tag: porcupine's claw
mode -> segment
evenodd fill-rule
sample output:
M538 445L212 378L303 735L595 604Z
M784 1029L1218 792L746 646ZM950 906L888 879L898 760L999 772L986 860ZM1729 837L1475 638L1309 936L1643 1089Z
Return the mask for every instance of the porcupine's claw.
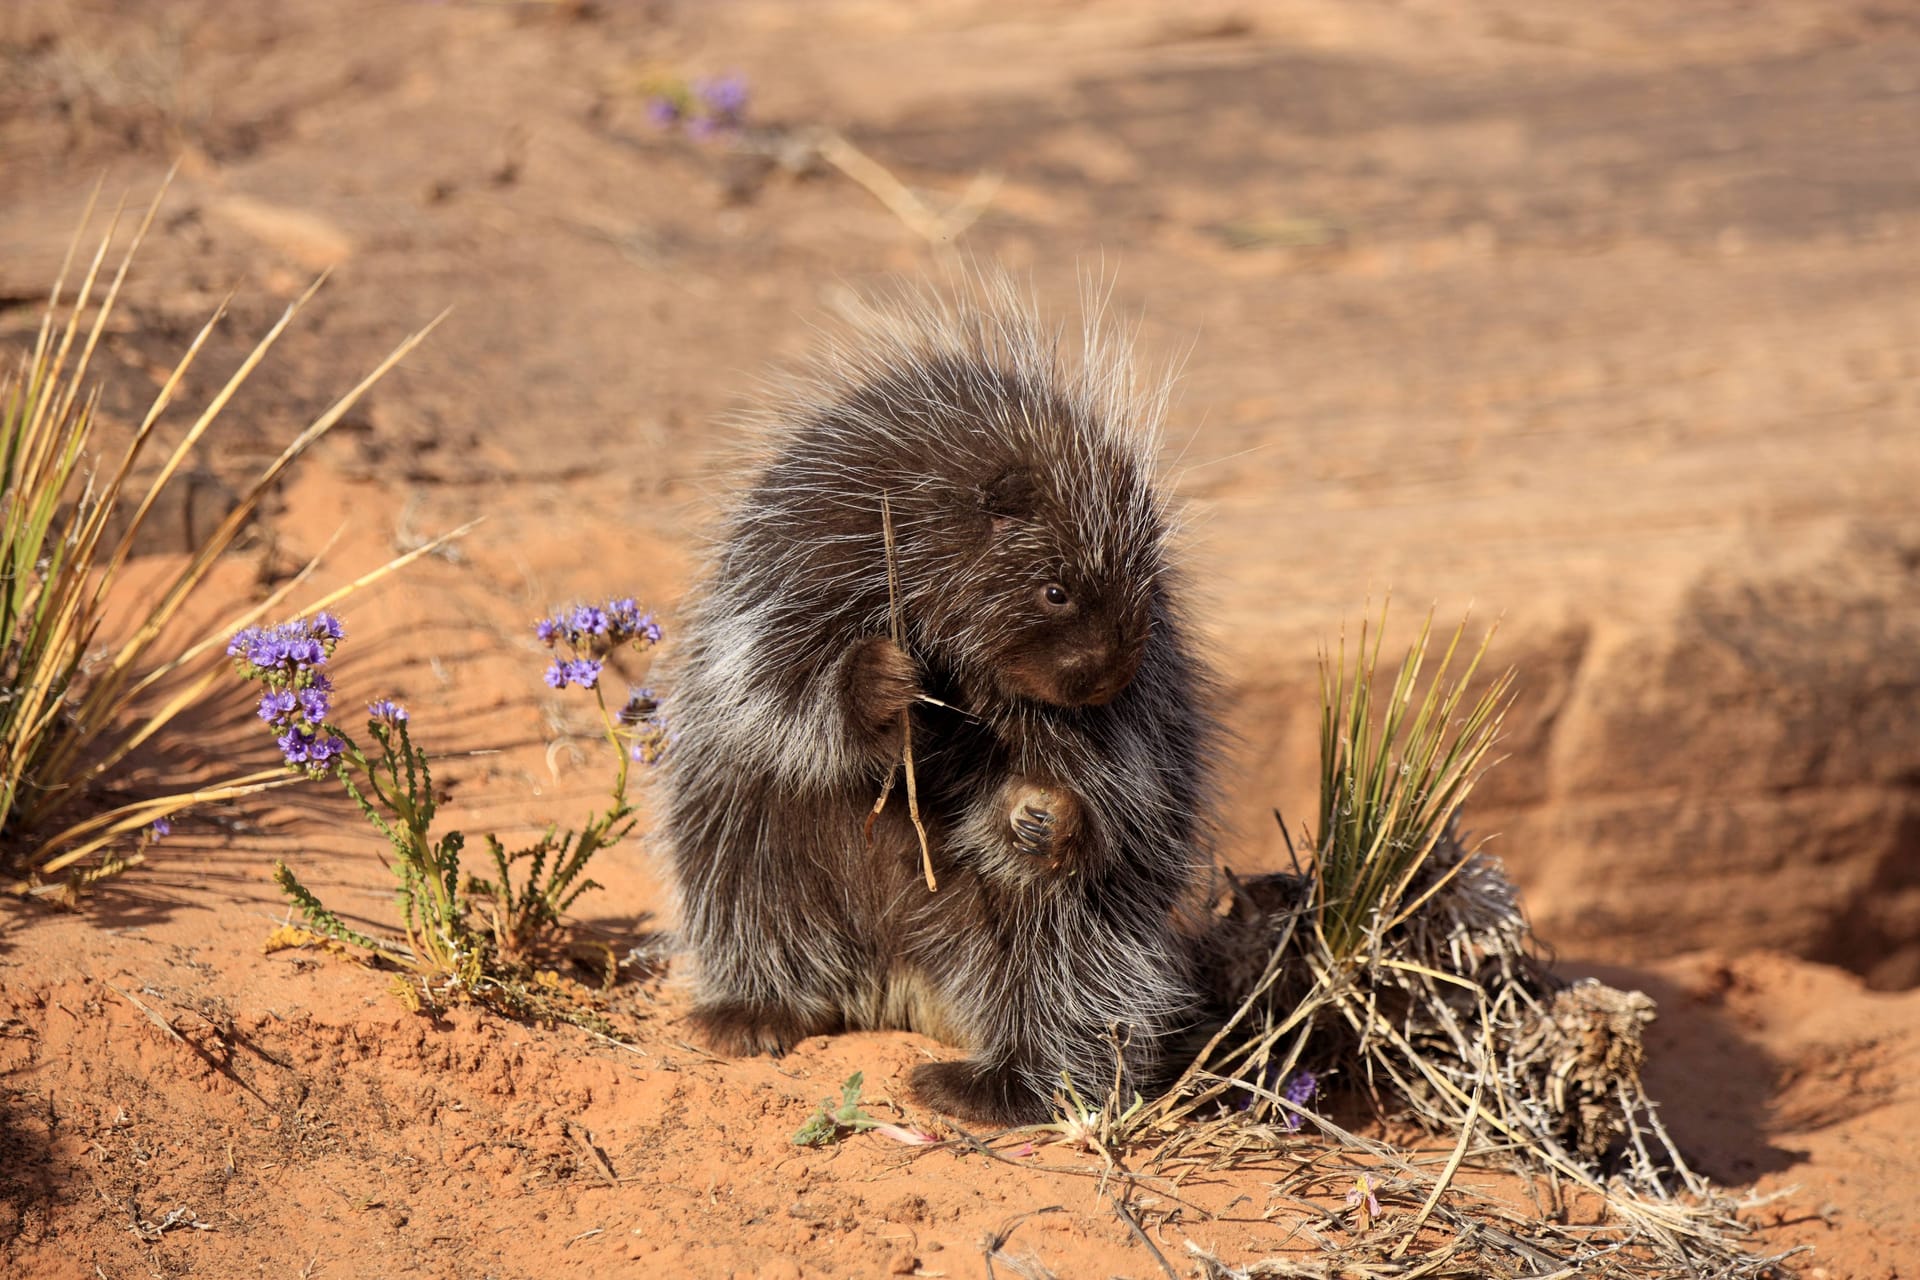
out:
M1025 804L1013 814L1012 823L1015 833L1015 842L1021 852L1035 856L1043 856L1053 852L1054 816L1049 812Z

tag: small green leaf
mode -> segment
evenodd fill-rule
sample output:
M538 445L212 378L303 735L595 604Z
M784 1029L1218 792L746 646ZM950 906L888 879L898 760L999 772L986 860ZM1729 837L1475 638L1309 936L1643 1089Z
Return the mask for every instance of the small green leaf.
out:
M847 1134L862 1132L877 1127L882 1123L860 1108L859 1101L863 1083L863 1072L856 1071L842 1085L840 1106L831 1109L831 1100L823 1102L791 1140L794 1145L821 1147L834 1144Z

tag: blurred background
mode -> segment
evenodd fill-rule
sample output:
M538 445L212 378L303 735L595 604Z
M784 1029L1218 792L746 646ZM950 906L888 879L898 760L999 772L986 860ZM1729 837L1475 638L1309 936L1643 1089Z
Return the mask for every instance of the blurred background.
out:
M12 0L0 10L0 342L29 336L90 188L144 196L180 167L110 343L109 415L137 403L228 290L240 291L196 390L203 395L318 271L334 270L313 314L253 384L178 515L186 527L406 333L451 306L444 326L320 452L325 480L279 509L274 537L311 553L344 512L396 547L485 513L461 561L470 598L528 615L570 593L634 589L672 613L721 450L768 363L797 357L860 290L977 261L1011 267L1064 317L1093 277L1137 326L1143 359L1180 368L1169 464L1194 519L1190 564L1239 735L1223 860L1246 871L1285 859L1271 810L1308 822L1318 725L1315 655L1394 596L1391 654L1426 613L1500 623L1493 659L1522 673L1507 753L1467 809L1522 882L1541 931L1569 955L1631 963L1695 948L1773 948L1847 967L1883 989L1920 985L1920 74L1920 9L1868 0L1624 0L1574 7L1505 0L579 2Z

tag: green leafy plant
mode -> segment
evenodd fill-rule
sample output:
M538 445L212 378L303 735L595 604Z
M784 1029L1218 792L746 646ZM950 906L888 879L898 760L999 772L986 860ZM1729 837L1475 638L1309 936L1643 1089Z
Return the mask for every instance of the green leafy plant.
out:
M435 832L438 806L428 754L414 744L408 711L388 698L369 704L366 725L372 751L365 750L331 718L334 688L326 668L345 631L338 619L324 612L306 620L245 628L227 647L243 679L263 685L257 713L273 732L287 767L308 778L335 777L389 847L405 942L385 942L351 928L304 887L284 862L275 864L275 879L315 934L392 963L410 975L397 989L416 1008L437 1008L463 1001L594 1025L600 1021L588 1002L537 963L553 953L565 911L595 883L584 875L591 857L629 835L634 825L628 791L630 765L657 761L667 742L651 693L637 689L616 712L607 704L601 671L615 649L648 649L660 640L660 627L629 598L572 608L537 625L541 639L568 652L550 664L546 683L559 690L574 685L592 693L617 762L609 803L574 831L551 826L531 846L510 852L494 834L485 836L496 878L476 879L463 873L464 831Z
M96 439L98 392L89 386L93 360L165 191L163 185L134 232L109 281L102 274L122 221L117 210L70 297L66 289L95 208L90 202L51 292L33 345L0 382L0 721L0 844L23 892L71 901L85 886L137 864L157 834L155 824L188 807L281 785L275 771L246 772L194 788L110 803L105 798L131 755L204 699L219 677L218 638L274 606L307 576L305 570L266 599L176 648L168 642L168 627L183 614L279 478L433 327L414 334L308 426L250 483L229 512L161 583L127 590L126 567L161 495L322 282L316 281L261 338L140 487L134 480L187 373L225 313L224 303L197 333L122 447L108 450ZM431 547L401 558L327 598L329 603ZM109 614L132 619L107 631Z
M834 1144L846 1135L878 1128L882 1123L861 1108L860 1101L864 1077L862 1072L856 1071L842 1084L841 1099L837 1107L831 1100L825 1101L791 1139L794 1145L821 1147Z
M830 1099L825 1101L791 1139L794 1145L818 1147L833 1145L849 1135L872 1132L906 1145L920 1146L934 1144L939 1140L922 1130L879 1120L860 1106L864 1075L857 1070L842 1085L840 1103L836 1106Z

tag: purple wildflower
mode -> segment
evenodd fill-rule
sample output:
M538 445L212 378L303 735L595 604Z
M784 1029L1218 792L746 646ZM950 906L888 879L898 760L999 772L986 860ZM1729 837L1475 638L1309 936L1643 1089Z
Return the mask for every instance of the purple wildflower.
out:
M1355 1211L1364 1207L1362 1222L1363 1229L1381 1215L1381 1206L1375 1194L1379 1184L1371 1179L1366 1173L1357 1174L1355 1186L1347 1193L1344 1206Z
M404 707L390 699L383 699L368 705L368 711L370 718L392 724L408 720L408 713Z
M683 113L681 105L676 99L665 95L657 95L650 100L647 106L647 118L654 127L663 130L669 130L679 123Z
M256 678L323 665L328 660L333 646L345 633L337 617L323 613L308 621L294 621L270 627L258 626L244 628L233 637L227 649L228 655L239 659L248 669L242 673Z
M172 825L169 819L161 817L155 819L149 826L149 835L151 840L155 842L172 835Z
M296 704L296 695L290 690L278 690L264 693L259 701L258 714L264 722L277 725L292 715Z
M694 83L694 90L711 117L719 124L737 124L744 115L749 99L749 86L745 77L738 73L731 73L719 77L699 80Z
M323 768L345 750L343 740L329 736L321 736L313 739L307 749L307 762L310 772Z
M299 699L302 716L311 724L317 725L324 721L330 705L330 695L326 688L310 687L299 692Z
M661 629L650 612L642 612L634 598L626 597L609 601L606 607L615 634L621 639L644 639L651 643L657 643L661 635Z
M567 679L584 689L591 689L596 686L604 665L601 661L593 659L579 659L567 664Z
M258 674L279 667L285 656L285 642L264 628L249 628L236 635L228 651L253 667Z
M288 765L305 765L310 757L310 738L297 730L289 730L276 739L276 743Z
M571 663L555 659L551 663L544 676L546 684L550 687L556 689L564 689L569 682Z
M589 604L574 608L569 623L570 631L588 635L605 635L609 628L609 620L605 611Z
M539 619L535 626L536 635L539 640L550 646L554 641L561 628L558 619L548 617Z
M1318 1084L1317 1074L1304 1068L1289 1079L1281 1092L1283 1099L1297 1107L1303 1107L1316 1095ZM1299 1114L1288 1110L1283 1117L1283 1124L1289 1132L1297 1131L1303 1122Z

